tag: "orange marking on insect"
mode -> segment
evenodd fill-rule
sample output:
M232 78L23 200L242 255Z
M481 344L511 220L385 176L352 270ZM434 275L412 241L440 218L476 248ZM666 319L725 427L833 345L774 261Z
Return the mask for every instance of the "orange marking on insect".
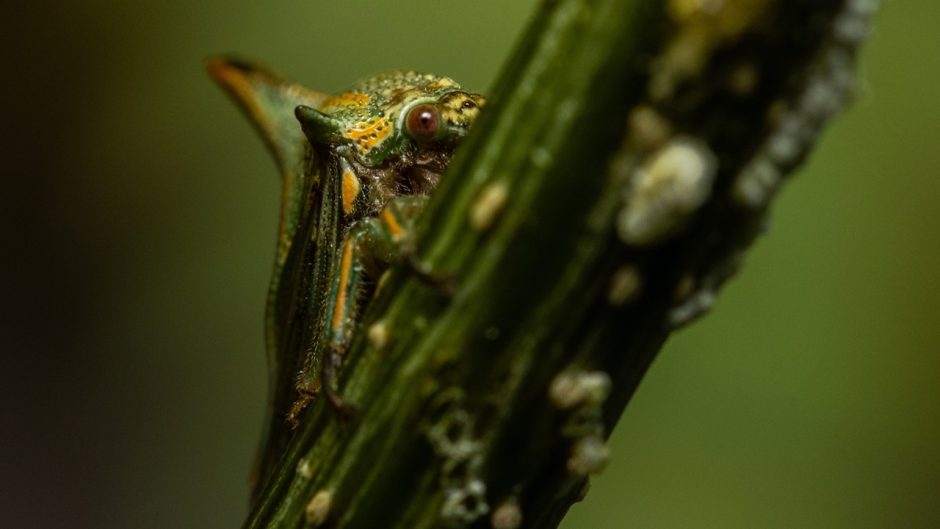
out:
M365 153L372 149L390 135L391 131L391 127L388 117L384 116L379 116L367 122L358 122L344 132L345 137L353 141L361 152Z
M369 96L365 94L357 92L346 92L329 99L324 102L324 107L344 108L355 109L361 108L368 104L370 100Z
M361 185L359 179L352 171L347 169L343 172L342 181L342 207L345 214L350 215L354 209L354 202L361 189Z
M340 266L340 273L337 297L332 320L332 330L336 331L341 327L345 313L347 296L346 289L348 283L352 262L352 253L354 241L349 239L344 246Z
M381 212L381 217L393 239L400 239L403 230L398 221L390 210L386 208Z
M258 90L251 84L256 82L257 73L245 71L239 68L231 66L221 59L211 60L208 66L209 73L213 77L233 94L239 103L241 103L263 131L263 135L269 138L272 134L272 125L258 99Z

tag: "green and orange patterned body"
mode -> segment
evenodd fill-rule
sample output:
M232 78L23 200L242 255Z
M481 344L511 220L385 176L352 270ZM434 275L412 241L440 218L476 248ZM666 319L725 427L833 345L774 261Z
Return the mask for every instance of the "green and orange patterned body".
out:
M347 406L334 390L336 374L375 279L390 264L403 260L428 277L415 263L410 232L414 221L446 168L457 144L466 134L485 101L482 96L464 90L449 78L411 72L394 72L369 78L347 91L332 97L290 83L256 65L223 58L209 61L208 70L246 112L273 153L282 174L283 188L278 244L266 310L266 344L270 374L270 406L255 479L255 493L270 475L289 439L290 423L311 399L322 392L337 409Z

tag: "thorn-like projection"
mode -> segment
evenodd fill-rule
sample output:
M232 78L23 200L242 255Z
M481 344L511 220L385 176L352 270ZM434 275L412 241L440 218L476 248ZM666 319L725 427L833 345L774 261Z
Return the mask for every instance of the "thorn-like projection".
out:
M482 444L474 435L474 422L472 417L462 406L463 395L461 391L452 389L441 392L435 399L439 417L428 429L426 435L438 457L442 460L440 483L445 499L441 509L441 518L448 526L460 526L471 523L489 512L489 506L485 497L486 485L480 477L482 462Z
M714 292L709 289L703 289L696 292L680 305L672 309L668 314L669 323L674 329L688 324L708 312L714 304L716 297Z
M648 94L652 100L659 102L672 98L684 83L702 73L706 68L714 52L728 43L736 40L748 29L773 13L773 2L755 1L689 0L668 0L665 4L667 13L672 24L671 32L673 36L665 46L664 51L652 59L651 78L648 84Z
M307 525L315 529L321 527L325 524L329 516L332 507L333 499L333 493L328 490L320 490L313 496L306 506L305 511L305 518Z
M367 337L371 345L377 349L383 349L388 344L389 334L388 325L384 320L380 320L370 326L367 332Z
M640 105L631 110L628 116L629 141L644 151L650 151L662 147L673 134L672 124L652 107L647 105Z
M307 458L302 458L298 463L296 470L298 477L305 481L311 479L313 475L313 468L310 462Z
M632 302L638 297L642 287L642 276L640 271L634 266L628 264L622 266L613 273L608 290L608 302L613 306L624 306Z
M588 372L571 370L564 371L555 377L549 387L549 395L551 402L560 410L570 410L580 406L597 406L603 403L609 394L611 387L610 377L602 371Z
M570 455L567 463L567 468L570 473L581 476L594 475L601 473L608 463L609 455L609 450L603 438L598 435L589 435L577 440L572 447Z
M569 473L576 476L585 476L600 473L606 465L610 453L604 439L604 425L602 421L602 407L611 389L611 381L608 374L599 371L593 372L566 370L555 377L549 388L549 399L557 408L568 413L567 419L562 426L561 435L571 439L571 446L566 466Z
M517 499L515 497L511 497L499 505L492 513L490 518L493 529L517 529L522 525L523 518L522 512Z
M732 190L732 196L738 204L753 211L766 207L787 174L791 172L803 162L826 122L839 112L855 95L854 56L858 47L870 31L870 18L877 4L874 0L851 0L833 22L833 42L818 55L801 92L776 102L768 113L767 121L771 131L770 135L736 177Z
M505 207L509 197L509 189L506 183L501 181L497 181L489 184L482 190L476 200L471 207L469 214L469 220L470 224L476 231L481 232L489 230Z
M650 155L632 174L625 193L625 203L618 217L617 230L622 240L629 245L644 246L661 242L677 232L709 197L717 165L714 155L704 142L688 137L677 137Z
M441 516L448 525L459 526L472 523L489 512L489 507L486 501L486 486L483 481L476 479L468 482L464 487L445 490L444 500L441 510Z
M738 203L752 209L758 209L764 206L774 194L782 179L781 171L769 157L757 157L749 162L740 172L734 186L734 197Z

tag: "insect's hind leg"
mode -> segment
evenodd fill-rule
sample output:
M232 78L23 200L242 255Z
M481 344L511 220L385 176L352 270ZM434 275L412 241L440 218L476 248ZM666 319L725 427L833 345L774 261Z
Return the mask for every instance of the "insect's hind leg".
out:
M355 411L354 405L342 397L337 390L339 371L360 315L362 294L365 289L367 278L376 278L399 254L402 237L410 227L411 219L401 217L398 211L391 211L391 223L387 222L383 211L379 218L367 218L358 220L351 225L334 260L331 277L315 343L311 348L311 354L319 356L319 360L308 363L298 376L297 388L299 395L289 414L289 421L296 422L300 413L317 393L321 393L342 419L348 419ZM395 208L390 204L386 209Z
M357 411L355 404L343 398L337 389L339 373L345 351L331 346L327 352L322 365L321 379L323 380L323 393L328 403L338 415L340 419L344 421L352 417Z
M395 253L397 258L401 260L408 270L424 283L434 288L444 296L453 297L458 289L455 277L450 274L443 274L433 271L419 259L412 232L415 221L427 202L428 196L402 196L392 200L380 214L380 218L389 237L393 238L396 248Z
M432 273L417 259L411 234L414 223L426 202L426 197L408 196L395 198L374 218L360 219L351 225L345 237L340 251L335 257L332 275L318 338L320 361L318 365L314 363L300 373L297 389L300 395L289 416L295 421L304 407L320 391L342 418L348 418L355 410L355 406L337 391L339 371L359 319L362 306L360 298L368 277L375 278L392 263L401 261L422 280L436 287L445 294L453 292L453 278Z

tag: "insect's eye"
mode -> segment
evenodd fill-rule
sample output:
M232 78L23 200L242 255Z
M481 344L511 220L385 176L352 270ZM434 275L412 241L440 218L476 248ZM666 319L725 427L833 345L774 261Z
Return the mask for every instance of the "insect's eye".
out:
M435 138L438 133L440 125L440 115L438 110L434 105L426 104L422 104L416 106L409 111L406 120L406 126L408 134L412 137L418 140L430 140Z

